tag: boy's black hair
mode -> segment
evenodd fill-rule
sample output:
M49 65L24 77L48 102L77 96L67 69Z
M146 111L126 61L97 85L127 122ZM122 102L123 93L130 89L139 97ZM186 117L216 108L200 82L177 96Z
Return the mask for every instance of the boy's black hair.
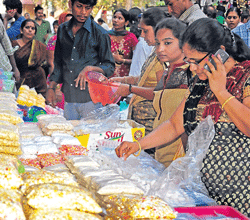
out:
M104 23L104 20L102 18L98 18L98 20L97 21L101 23Z
M36 13L38 10L44 10L42 9L44 8L39 5L38 4L35 8L34 12Z
M53 22L53 26L57 26L55 25L59 26L58 20L56 20Z
M244 9L241 15L241 23L242 21L243 23L244 19L248 19L249 17L249 10L245 9L245 11Z
M167 29L171 30L175 38L177 38L179 41L182 37L182 33L183 34L187 27L187 24L175 18L166 18L157 23L157 24L155 28L155 37L157 33L157 32L162 29Z
M20 14L22 14L22 2L19 0L4 0L3 3L4 4L6 8L13 9L17 9L17 12Z
M93 7L94 6L97 4L97 0L71 0L72 6L73 6L76 1L78 1L83 4L89 5Z
M164 11L163 10L158 8L159 7L152 7L154 8L150 8L144 12L143 11L142 18L143 22L148 26L152 26L153 28L154 30L158 22L165 18L169 17L169 14Z

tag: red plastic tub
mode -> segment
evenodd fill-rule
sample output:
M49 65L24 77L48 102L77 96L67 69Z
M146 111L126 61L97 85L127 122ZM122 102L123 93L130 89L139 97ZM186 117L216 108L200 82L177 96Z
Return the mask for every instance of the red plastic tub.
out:
M204 206L202 207L183 207L175 208L175 210L179 213L188 213L193 215L196 217L217 216L215 215L220 214L227 216L225 217L228 217L237 218L241 220L249 220L249 218L242 214L238 211L232 207L228 206L208 206L204 207Z
M88 90L89 89L90 96L93 102L96 103L101 102L104 107L107 104L115 104L119 101L121 97L114 98L113 96L114 94L117 90L120 84L120 83L109 82L107 78L102 75L101 73L90 71L91 72L87 72Z

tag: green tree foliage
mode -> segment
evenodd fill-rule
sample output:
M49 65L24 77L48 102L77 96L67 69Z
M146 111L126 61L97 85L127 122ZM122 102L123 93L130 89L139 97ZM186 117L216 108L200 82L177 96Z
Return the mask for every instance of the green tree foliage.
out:
M124 8L129 9L128 6L129 8L130 1L132 1L131 4L132 7L146 8L146 5L151 5L152 1L153 0L143 0L145 1L139 0L98 0L98 2L96 6L93 11L93 16L97 13L100 8L103 7L103 10L115 10L119 8ZM48 6L50 1L52 4L53 8L57 9L61 8L59 9L67 10L68 8L68 1L70 0L43 0L43 6ZM33 0L35 4L40 0Z

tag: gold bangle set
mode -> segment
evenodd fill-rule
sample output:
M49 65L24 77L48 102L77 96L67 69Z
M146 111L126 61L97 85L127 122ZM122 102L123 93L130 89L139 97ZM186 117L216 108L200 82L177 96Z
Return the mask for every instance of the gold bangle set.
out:
M225 101L222 105L222 109L224 109L224 106L232 99L236 97L234 96L230 96L229 98L225 100Z
M141 144L137 141L137 142L139 146L139 152L137 154L133 153L134 156L137 157L141 154L141 150L142 150Z

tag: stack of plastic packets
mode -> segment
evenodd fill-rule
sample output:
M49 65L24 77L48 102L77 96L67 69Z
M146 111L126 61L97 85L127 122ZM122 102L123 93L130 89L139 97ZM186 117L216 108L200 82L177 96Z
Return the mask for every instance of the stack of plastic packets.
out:
M23 121L19 116L16 111L17 107L17 103L16 103L14 94L6 92L0 92L0 153L19 155L22 153L20 148L19 135L19 130L17 126L16 125L23 122Z
M18 162L16 157L14 156L4 154L0 154L0 219L14 219L25 220L24 212L23 211L21 201L21 192L18 190L23 183L23 181L18 171Z
M98 220L102 218L97 214L102 212L101 207L97 203L94 198L88 190L79 186L74 177L69 171L49 171L42 170L38 171L30 172L23 174L23 178L24 184L21 189L24 194L23 201L23 205L25 213L27 219L86 219Z

